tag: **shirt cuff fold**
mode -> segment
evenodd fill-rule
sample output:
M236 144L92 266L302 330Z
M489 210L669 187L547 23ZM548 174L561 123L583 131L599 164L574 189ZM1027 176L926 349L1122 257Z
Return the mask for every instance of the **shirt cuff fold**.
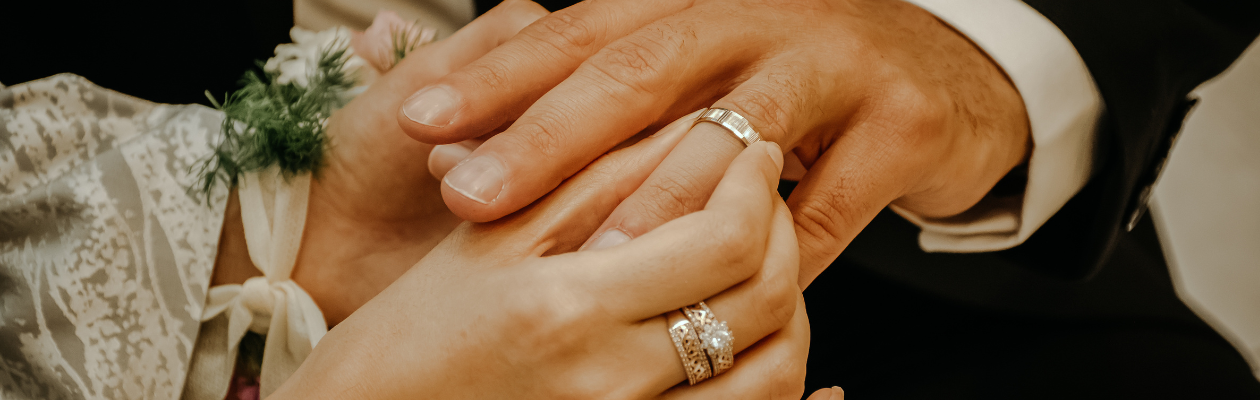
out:
M990 195L963 214L947 218L925 218L893 205L892 210L921 228L920 246L928 252L984 252L1008 249L1024 242L1085 185L1092 173L1096 127L1103 108L1100 94L1085 64L1069 40L1053 23L1029 6L1018 0L907 0L931 13L963 34L989 55L1010 78L1023 99L1029 118L1033 147L1028 167L1027 187L1022 195L997 198Z

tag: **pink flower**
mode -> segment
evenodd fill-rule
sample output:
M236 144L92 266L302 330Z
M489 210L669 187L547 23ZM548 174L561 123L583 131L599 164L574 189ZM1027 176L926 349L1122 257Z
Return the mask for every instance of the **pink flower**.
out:
M378 12L371 26L361 33L357 33L352 36L351 45L356 55L361 57L380 73L384 73L393 67L397 60L399 51L406 53L424 44L433 41L436 35L436 30L432 28L424 28L413 22L405 21L394 12L382 10Z

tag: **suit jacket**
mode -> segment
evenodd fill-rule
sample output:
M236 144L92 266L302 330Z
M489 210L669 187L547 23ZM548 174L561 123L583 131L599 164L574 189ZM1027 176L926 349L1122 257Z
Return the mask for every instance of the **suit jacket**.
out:
M1154 184L1187 115L1196 101L1187 97L1191 90L1226 69L1260 32L1260 11L1253 2L1218 0L1199 1L1089 0L1024 0L1060 28L1077 49L1099 87L1106 109L1097 134L1099 151L1094 177L1073 199L1023 244L1005 253L1031 267L1065 278L1081 278L1096 272L1114 246L1122 227L1131 230L1145 211Z
M1098 136L1100 149L1094 179L1023 245L1003 252L1003 256L1057 277L1082 278L1096 272L1112 250L1122 227L1131 231L1144 212L1154 184L1184 119L1196 101L1186 97L1196 86L1224 71L1260 32L1260 11L1249 2L1224 0L1151 0L1023 0L1058 26L1079 51L1100 89L1106 109ZM577 2L572 0L538 1L553 12ZM497 4L499 0L476 0L479 13Z

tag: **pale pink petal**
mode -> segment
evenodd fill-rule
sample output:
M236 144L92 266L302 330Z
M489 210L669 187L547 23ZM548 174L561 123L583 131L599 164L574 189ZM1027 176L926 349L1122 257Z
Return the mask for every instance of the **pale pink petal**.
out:
M375 17L372 24L363 33L352 36L351 44L356 54L363 58L376 69L381 72L388 71L394 65L394 47L396 39L400 34L410 38L415 38L416 43L422 44L433 40L436 31L432 29L424 29L411 22L405 21L394 12L382 10Z

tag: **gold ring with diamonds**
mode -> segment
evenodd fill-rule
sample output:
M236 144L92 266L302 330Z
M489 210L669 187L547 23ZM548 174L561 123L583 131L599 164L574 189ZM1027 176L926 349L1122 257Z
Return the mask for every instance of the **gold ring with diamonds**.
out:
M702 346L698 335L691 321L680 311L675 310L665 314L669 333L679 354L690 385L694 385L712 376L710 362Z
M747 119L738 113L732 110L720 108L709 108L702 111L696 120L693 126L702 122L708 122L716 124L724 128L735 136L747 146L751 145L762 140L760 135L751 125Z
M725 321L718 321L709 307L703 301L694 305L686 307L681 310L695 327L703 349L708 357L712 368L712 376L716 376L730 369L734 365L733 336Z

